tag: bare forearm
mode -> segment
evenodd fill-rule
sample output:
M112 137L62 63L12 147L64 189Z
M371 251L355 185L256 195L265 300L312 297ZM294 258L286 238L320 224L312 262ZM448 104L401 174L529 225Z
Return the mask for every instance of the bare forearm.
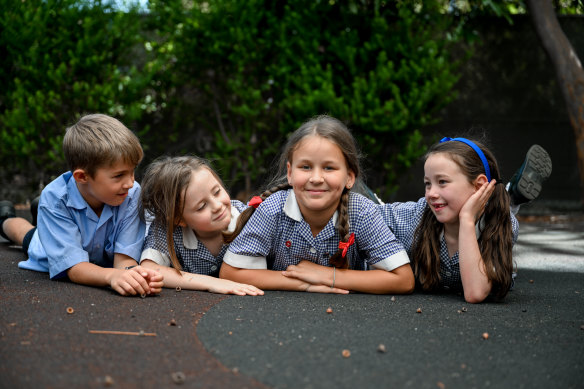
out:
M390 272L385 270L375 270L365 271L340 269L336 269L335 273L335 287L350 290L374 294L407 294L413 292L415 283L413 275L409 263Z
M81 262L68 269L67 274L70 280L75 283L93 286L109 286L114 272L119 271L118 269L101 267L89 262Z
M482 259L476 236L474 223L469 222L464 225L461 221L459 237L459 262L461 278L464 292L465 300L470 303L477 303L482 301L487 297L491 290L492 285L487 276L483 259Z
M253 285L264 290L280 290L303 291L310 285L300 280L286 277L279 271L256 269L242 269L233 267L225 263L222 263L219 277L242 283Z
M150 260L142 260L141 266L155 270L164 276L164 288L175 288L179 287L186 290L205 290L207 291L212 289L213 283L217 281L217 279L213 277L205 275L191 273L182 271L178 272L176 269L161 265L158 264Z

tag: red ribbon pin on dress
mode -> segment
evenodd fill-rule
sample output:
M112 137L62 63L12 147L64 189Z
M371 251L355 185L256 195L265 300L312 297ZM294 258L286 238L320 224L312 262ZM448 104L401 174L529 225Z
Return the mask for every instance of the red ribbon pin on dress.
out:
M342 255L343 259L346 255L348 249L354 242L354 233L351 233L348 241L346 242L339 242L338 248L343 250L342 253Z
M250 206L257 209L257 208L262 202L263 201L260 196L253 196L248 203L248 206Z

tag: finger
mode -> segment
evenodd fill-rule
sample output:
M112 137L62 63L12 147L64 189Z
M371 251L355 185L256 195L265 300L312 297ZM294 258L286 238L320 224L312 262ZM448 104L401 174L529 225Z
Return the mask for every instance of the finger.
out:
M150 288L150 293L148 294L159 294L162 290L162 285L154 284L149 284Z
M119 287L124 293L119 293L125 296L130 295L134 295L137 293L136 292L132 286L126 281L125 280L121 280L118 285Z
M330 292L330 293L343 294L348 294L351 292L348 290L337 288L332 288Z
M133 288L136 293L143 294L147 294L150 290L148 283L144 277L137 271L129 273L130 277L127 281L132 288Z
M247 284L243 284L244 290L248 293L246 294L258 295L262 295L264 294L263 290L260 289L252 285Z
M284 270L286 271L282 271L282 275L289 278L297 278L296 272L292 270Z
M116 285L112 285L112 288L119 294L123 296L126 296L127 294L125 290L118 284L114 284Z

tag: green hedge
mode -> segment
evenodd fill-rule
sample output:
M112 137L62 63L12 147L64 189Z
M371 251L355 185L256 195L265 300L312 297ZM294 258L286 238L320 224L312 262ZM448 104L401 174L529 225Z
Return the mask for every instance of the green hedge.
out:
M65 129L84 113L102 112L115 116L129 124L143 116L150 74L139 68L139 61L134 54L138 43L141 39L141 16L134 10L119 12L107 4L96 1L62 0L22 1L0 0L0 41L1 53L0 80L3 89L0 98L1 153L3 166L7 170L29 168L30 180L36 180L48 173L57 173L65 168L61 145Z
M258 185L283 143L286 135L312 116L327 113L348 123L355 133L367 157L370 184L386 194L396 189L398 173L417 159L424 150L419 129L436 121L438 111L453 98L452 90L456 80L456 63L449 59L449 48L461 38L455 20L441 14L438 5L431 2L420 3L351 1L347 2L319 1L218 0L193 3L191 9L185 9L180 1L151 2L151 12L160 22L158 40L151 43L167 71L166 83L175 87L167 96L174 112L171 121L162 124L175 140L184 142L183 152L194 151L212 157L222 174L233 187L248 191Z
M40 169L55 169L62 161L60 145L64 128L82 113L100 111L116 116L138 132L150 159L162 153L196 153L210 157L233 191L249 191L262 183L287 134L314 115L326 113L347 122L354 131L366 156L369 184L387 195L397 188L399 172L412 163L425 149L419 129L436 122L438 111L453 98L457 64L449 58L449 48L460 39L459 28L452 18L443 16L435 2L325 1L212 0L208 1L150 1L148 11L141 14L132 9L123 13L99 2L46 0L39 5L2 0L1 45L7 54L2 56L1 80L5 86L0 99L0 123L2 127L2 158L18 163L32 162Z

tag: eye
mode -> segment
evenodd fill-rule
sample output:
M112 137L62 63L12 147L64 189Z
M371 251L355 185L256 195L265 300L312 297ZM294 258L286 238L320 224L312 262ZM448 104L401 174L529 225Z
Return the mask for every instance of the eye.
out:
M207 202L203 203L198 207L200 208L197 208L197 211L201 211L202 210L206 207L207 203L205 203Z
M310 166L308 165L302 165L301 164L300 169L305 170L309 170L310 168Z
M214 196L219 196L221 193L221 188L216 188L218 189L214 192Z
M443 179L442 179L437 182L441 185L444 185L448 183L448 181Z

